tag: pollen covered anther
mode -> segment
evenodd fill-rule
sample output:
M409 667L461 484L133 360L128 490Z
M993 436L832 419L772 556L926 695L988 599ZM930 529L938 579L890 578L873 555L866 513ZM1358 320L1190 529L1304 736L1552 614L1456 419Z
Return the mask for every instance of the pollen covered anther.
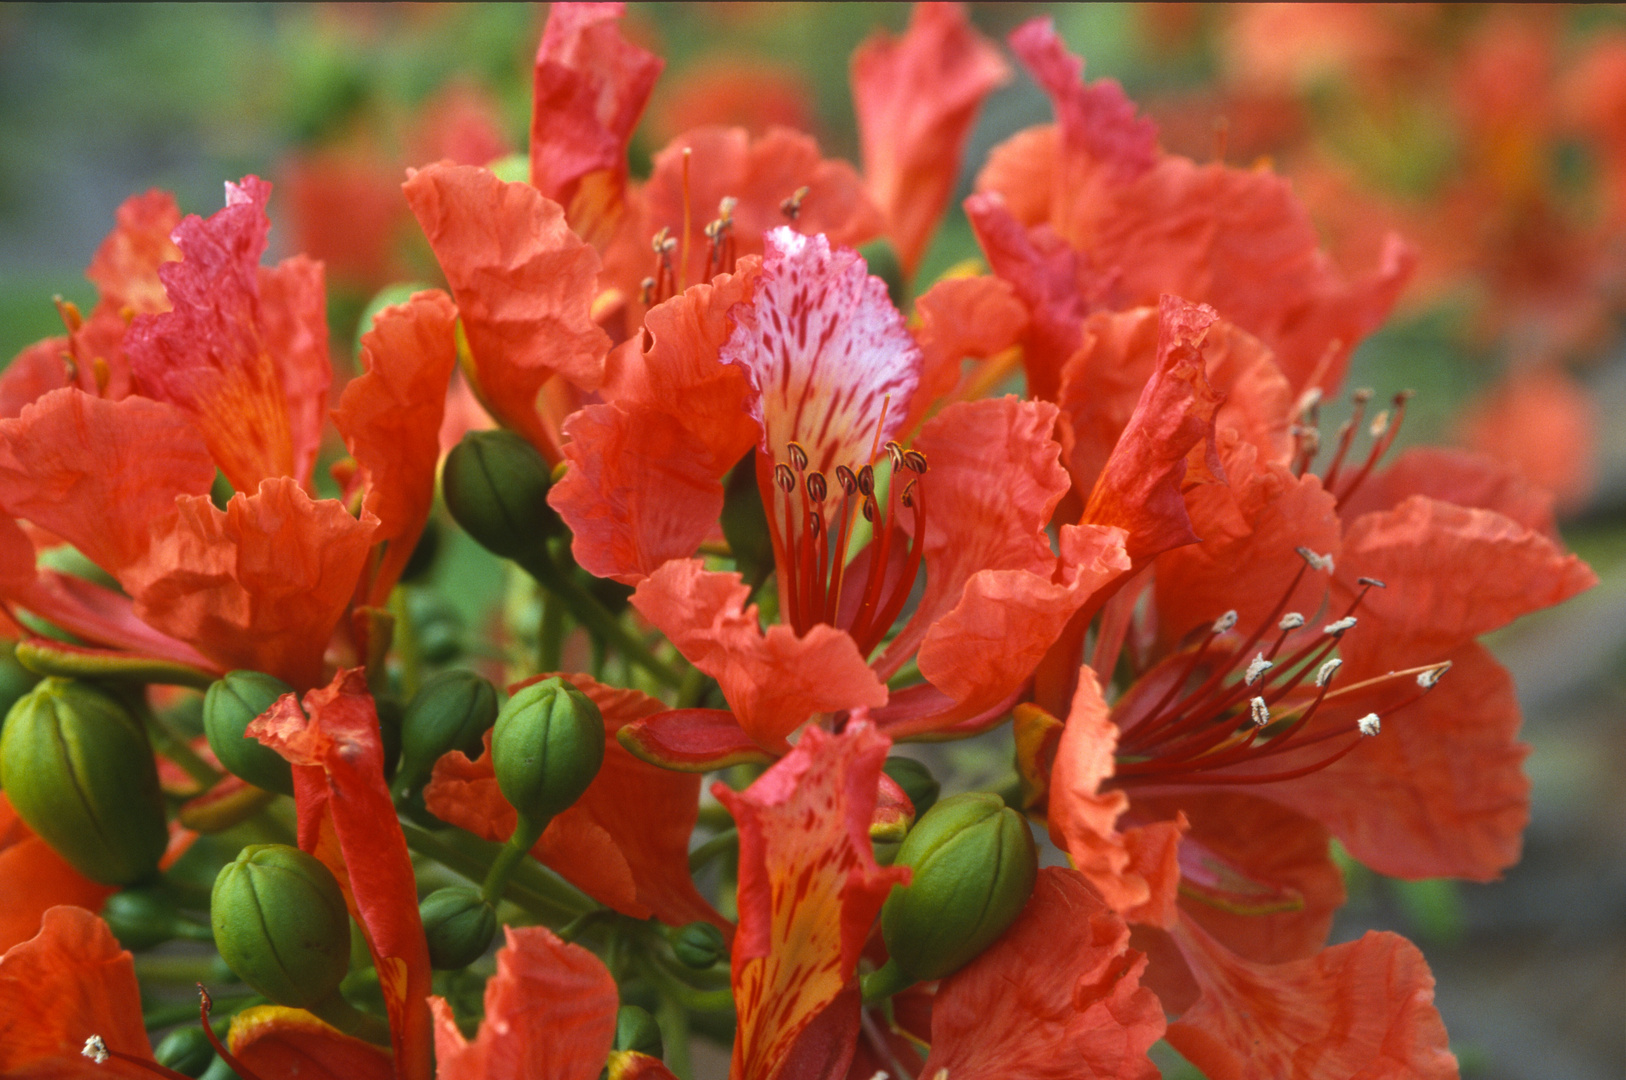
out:
M103 1064L109 1059L110 1055L102 1038L98 1035L92 1034L87 1038L81 1051L81 1055L93 1061L98 1065Z
M1296 552L1303 558L1310 568L1331 574L1335 569L1334 557L1330 554L1319 554L1307 547L1301 546L1296 548Z
M1278 624L1278 629L1284 633L1300 628L1305 625L1306 619L1301 613L1291 612L1281 618Z
M1233 609L1226 612L1215 621L1211 632L1215 635L1221 635L1227 633L1235 627L1238 620L1238 612Z
M1436 666L1426 669L1418 674L1416 678L1417 685L1424 690L1432 689L1449 669L1453 666L1449 660Z
M1362 737L1373 737L1380 733L1381 727L1380 716L1376 713L1369 713L1357 720L1357 730Z
M1355 626L1358 621L1355 616L1350 615L1323 626L1323 633L1332 636L1339 636Z
M1249 703L1252 723L1257 727L1262 728L1269 724L1271 717L1268 705L1263 697L1256 696L1251 698Z
M1244 679L1245 684L1250 686L1259 681L1265 672L1274 666L1273 661L1267 660L1261 652L1247 666Z
M1314 681L1317 688L1323 688L1327 686L1336 672L1342 666L1343 662L1340 658L1332 658L1323 663L1316 675Z

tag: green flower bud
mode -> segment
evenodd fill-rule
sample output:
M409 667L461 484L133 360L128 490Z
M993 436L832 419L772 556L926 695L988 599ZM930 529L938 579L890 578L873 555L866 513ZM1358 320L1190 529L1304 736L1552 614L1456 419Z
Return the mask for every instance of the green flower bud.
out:
M430 774L436 760L451 750L460 750L473 758L482 750L482 735L494 724L498 710L497 693L490 682L471 671L452 668L427 679L406 708L402 732L402 777L413 788Z
M617 1024L613 1048L618 1051L630 1051L647 1055L658 1059L663 1057L663 1039L659 1028L653 1016L643 1008L633 1005L626 1005L619 1008L617 1016Z
M526 686L505 704L496 719L491 752L493 769L502 794L520 815L539 826L577 801L596 776L605 754L605 728L600 710L584 693L557 676Z
M215 1052L201 1026L188 1026L175 1029L162 1040L154 1050L154 1059L158 1064L190 1077L200 1077L215 1059Z
M894 864L912 867L913 876L909 887L895 887L882 908L882 932L893 963L915 981L941 979L979 955L1015 920L1033 891L1037 869L1036 849L1025 819L994 794L970 793L941 801L919 821L900 847Z
M331 1001L348 970L350 955L350 922L343 895L331 872L316 857L284 844L246 846L217 876L211 895L211 922L219 954L243 981L276 1004L310 1009Z
M100 914L122 946L133 951L146 950L181 935L190 929L162 894L148 889L127 889L110 896Z
M494 907L483 900L478 890L461 886L452 886L433 891L420 904L420 914L427 939L431 963L434 968L445 970L460 969L484 954L496 934L497 922Z
M154 874L169 839L156 765L144 728L117 699L85 683L52 677L46 679L13 705L0 736L0 785L23 821L84 876L109 885L131 884Z
M915 819L920 820L936 804L940 791L940 785L931 774L925 765L911 758L895 756L887 759L883 767L884 773L902 788L913 804Z
M246 727L268 709L281 696L293 692L291 687L273 676L253 671L238 670L230 672L210 686L204 701L204 728L212 751L227 770L254 786L288 795L293 793L291 766L280 754L243 734Z
M518 434L506 430L470 431L447 456L442 475L443 492L447 508L459 525L484 548L500 556L521 561L536 551L548 536L560 533L563 523L545 501L550 487L550 470L539 452Z
M698 970L708 969L729 954L723 933L713 924L703 921L696 921L672 932L671 941L674 953L685 966Z

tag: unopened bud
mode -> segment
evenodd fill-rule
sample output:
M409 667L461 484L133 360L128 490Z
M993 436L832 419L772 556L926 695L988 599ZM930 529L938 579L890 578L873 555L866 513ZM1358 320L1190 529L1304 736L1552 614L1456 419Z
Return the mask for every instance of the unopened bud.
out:
M221 764L234 775L260 788L288 795L293 793L291 768L287 760L255 739L243 736L246 727L271 707L280 697L293 692L292 687L273 676L254 671L238 670L229 673L211 685L204 699L203 722L210 747Z
M442 476L443 492L448 511L463 529L487 550L505 558L523 560L563 527L561 521L546 501L550 486L550 469L540 453L520 435L507 430L470 431L446 458Z
M915 821L921 818L936 804L941 788L939 782L935 779L925 765L911 758L896 756L887 759L882 771L897 784L909 798L913 807Z
M100 915L124 948L134 951L149 949L180 936L188 927L162 893L147 889L126 889L109 897Z
M273 844L247 846L218 874L211 894L211 923L219 954L243 981L276 1004L308 1009L331 1000L348 969L350 957L350 920L341 890L330 871L317 858L291 846Z
M662 1057L664 1050L661 1032L653 1016L643 1008L633 1005L625 1005L618 1010L614 1047L616 1051L630 1051L658 1059Z
M709 969L728 954L727 943L721 931L711 923L697 920L671 932L671 942L674 953L685 966L698 970Z
M109 885L131 884L154 874L169 839L155 761L144 729L124 705L111 696L84 683L51 676L13 704L0 735L0 784L18 815L41 838L85 877Z
M982 952L1015 920L1033 891L1037 869L1036 849L1025 819L994 794L970 793L941 801L917 823L899 849L893 864L913 868L911 884L894 888L882 908L882 932L893 963L915 981L937 979L954 972Z
M414 786L429 774L438 758L453 750L460 750L472 758L481 751L483 733L494 725L498 710L497 693L489 681L468 670L453 669L438 673L426 680L406 708L402 726L402 774L407 784Z
M463 968L485 953L496 933L497 921L494 907L483 900L478 890L464 886L450 886L431 892L420 904L420 914L428 944L431 966L437 969L450 970Z
M174 1029L154 1049L154 1060L160 1065L189 1077L200 1077L215 1059L215 1052L201 1026L187 1026Z
M545 822L577 801L596 776L605 754L605 728L600 710L584 693L557 676L521 688L501 709L494 726L491 754L494 773L503 796L521 815L536 823Z

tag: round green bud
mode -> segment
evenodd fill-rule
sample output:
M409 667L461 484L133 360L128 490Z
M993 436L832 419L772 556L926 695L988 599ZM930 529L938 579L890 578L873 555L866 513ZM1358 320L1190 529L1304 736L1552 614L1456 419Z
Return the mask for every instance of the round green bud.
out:
M613 1049L620 1051L631 1051L659 1059L663 1056L663 1039L657 1023L652 1015L643 1008L633 1005L624 1005L619 1008Z
M601 767L605 751L605 728L599 708L577 688L556 676L523 688L503 706L495 722L491 751L493 770L503 796L525 819L542 824L571 805L584 793Z
M161 1041L154 1050L154 1059L158 1064L190 1077L200 1077L214 1060L215 1052L201 1026L188 1026L175 1029Z
M915 820L919 820L936 804L940 791L940 785L931 774L925 765L911 758L896 756L887 758L882 771L906 793L913 804Z
M945 799L920 819L899 848L894 864L913 868L910 886L894 888L882 908L882 933L893 963L917 982L945 977L979 955L1016 919L1033 891L1037 870L1037 853L1026 820L994 794L972 793Z
M153 875L169 839L156 765L144 728L120 701L88 684L51 676L13 704L0 735L0 785L23 821L84 876L108 885L131 884Z
M350 922L343 895L331 872L316 857L284 844L246 846L217 876L211 895L211 922L218 953L242 981L276 1004L308 1009L330 1000L348 971L350 956Z
M703 921L694 921L672 932L671 941L674 954L685 966L698 970L708 969L728 955L727 943L721 931L713 924Z
M243 734L246 727L267 710L282 696L293 692L292 687L273 676L253 671L237 670L228 673L211 685L204 699L203 714L204 728L212 751L226 769L246 782L267 790L293 795L291 766L280 754Z
M183 931L182 923L170 903L158 892L148 889L126 889L108 898L101 915L122 946L133 951L146 950L176 937Z
M506 430L470 431L447 456L442 473L443 493L448 510L461 527L486 549L502 557L520 560L535 552L548 536L558 534L563 524L545 500L550 487L550 469L540 453L520 435Z
M435 762L445 753L459 749L472 758L482 750L482 735L494 724L498 711L497 693L491 683L473 672L461 669L452 669L435 674L426 680L406 708L402 731L402 775L414 787L432 771Z
M492 905L484 901L477 889L461 886L450 886L431 892L420 904L420 915L427 938L431 963L434 968L445 970L460 969L482 956L495 936L497 925L496 913Z

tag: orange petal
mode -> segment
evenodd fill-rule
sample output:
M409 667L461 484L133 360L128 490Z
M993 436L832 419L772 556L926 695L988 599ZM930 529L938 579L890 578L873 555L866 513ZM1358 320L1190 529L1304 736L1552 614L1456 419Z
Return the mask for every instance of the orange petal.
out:
M1164 1031L1163 1011L1152 992L1138 984L1146 959L1128 947L1129 929L1088 887L1080 874L1059 868L1040 869L1033 895L1014 924L987 951L942 982L932 1004L931 1053L920 1073L922 1077L946 1075L956 1080L1043 1080L1064 1075L1119 1080L1154 1080L1160 1074L1145 1053Z
M739 928L733 947L733 989L739 1021L733 1050L733 1076L773 1077L793 1062L797 1040L815 1024L843 1026L843 1016L857 1017L858 995L848 994L841 1015L821 1016L851 985L860 951L883 901L894 884L907 882L907 868L881 868L874 862L868 833L881 769L890 741L861 721L837 736L809 727L793 751L741 793L717 783L712 790L733 815L740 833Z
M980 276L942 279L916 300L915 309L921 322L915 334L923 355L922 377L903 431L913 430L932 407L961 387L963 359L988 360L1014 345L1027 328L1029 315L1010 284L997 277Z
M504 929L506 944L497 954L497 974L486 984L484 1019L472 1043L460 1034L448 1004L438 996L430 1000L435 1019L435 1050L442 1080L504 1080L518 1076L562 1080L592 1080L603 1069L614 1039L619 998L616 982L595 955L580 947L563 942L543 926Z
M364 506L380 520L373 542L389 544L368 594L368 603L381 607L411 554L432 506L439 447L438 437L450 376L456 365L455 308L444 292L424 291L379 313L360 343L363 372L346 386L333 419L359 466L355 481L367 485Z
M1278 965L1254 965L1235 956L1190 922L1181 922L1174 935L1203 994L1167 1031L1168 1041L1212 1080L1235 1080L1262 1075L1295 1077L1304 1080L1341 1080L1354 1076L1391 1080L1455 1080L1458 1065L1448 1049L1445 1028L1433 1003L1434 981L1420 952L1395 934L1369 932L1359 940L1323 950L1314 957Z
M882 30L873 33L853 54L850 66L854 102L868 190L887 217L887 231L906 276L912 278L946 207L959 171L965 144L985 96L1010 78L1010 70L995 47L972 28L961 7L945 4L922 4L915 7L907 33L899 39Z
M11 419L20 415L24 407L52 391L71 385L63 358L69 349L69 340L63 336L43 339L23 349L0 372L0 419Z
M553 462L560 460L557 433L544 426L536 401L544 383L556 373L582 389L595 389L601 381L609 339L590 318L600 261L593 249L569 230L562 208L525 183L504 183L483 168L437 165L415 172L402 188L441 265L458 306L471 351L477 392L493 415L531 440Z
M1460 424L1461 440L1474 449L1509 466L1528 481L1553 493L1560 505L1571 512L1584 505L1596 482L1598 447L1597 409L1588 393L1560 368L1544 368L1516 373L1472 405Z
M140 618L166 633L194 645L226 668L245 668L273 674L302 689L321 682L326 643L352 595L366 562L376 519L367 513L358 521L336 500L311 500L291 477L267 479L253 495L235 494L222 513L203 496L180 499L180 513L124 578Z
M157 189L152 189L143 194L130 196L117 209L115 227L99 246L86 270L86 277L99 288L100 304L116 311L127 308L138 315L168 311L170 302L158 274L159 266L182 258L182 252L171 237L181 218L173 194Z
M786 750L785 738L813 714L885 704L886 689L859 654L856 644L845 632L821 623L799 638L790 627L778 623L762 631L755 605L744 607L749 591L738 574L705 571L700 559L668 562L640 584L631 601L643 616L667 634L679 651L702 671L717 679L741 727L764 749L777 754Z
M75 870L21 821L4 795L0 791L0 954L33 937L40 931L42 917L50 909L59 905L70 905L97 912L115 889L88 880Z
M696 772L707 772L742 763L770 764L775 758L764 751L748 736L730 711L713 709L683 709L666 711L626 725L619 734L622 744L638 758L666 769Z
M1392 510L1413 494L1464 507L1492 510L1536 532L1552 537L1556 536L1553 494L1524 480L1505 465L1481 454L1441 447L1420 446L1406 449L1385 469L1367 478L1357 490L1340 502L1340 515L1351 522L1368 513Z
M80 1055L89 1035L100 1035L109 1049L145 1059L151 1056L131 954L121 948L104 922L81 907L57 906L45 912L38 934L8 949L0 959L0 1076L89 1080L112 1075L150 1080L150 1071L114 1058L99 1066Z
M299 1077L303 1080L395 1080L390 1055L384 1050L340 1032L304 1010L272 1005L247 1008L232 1018L227 1042L232 1054L262 1077L278 1076Z

